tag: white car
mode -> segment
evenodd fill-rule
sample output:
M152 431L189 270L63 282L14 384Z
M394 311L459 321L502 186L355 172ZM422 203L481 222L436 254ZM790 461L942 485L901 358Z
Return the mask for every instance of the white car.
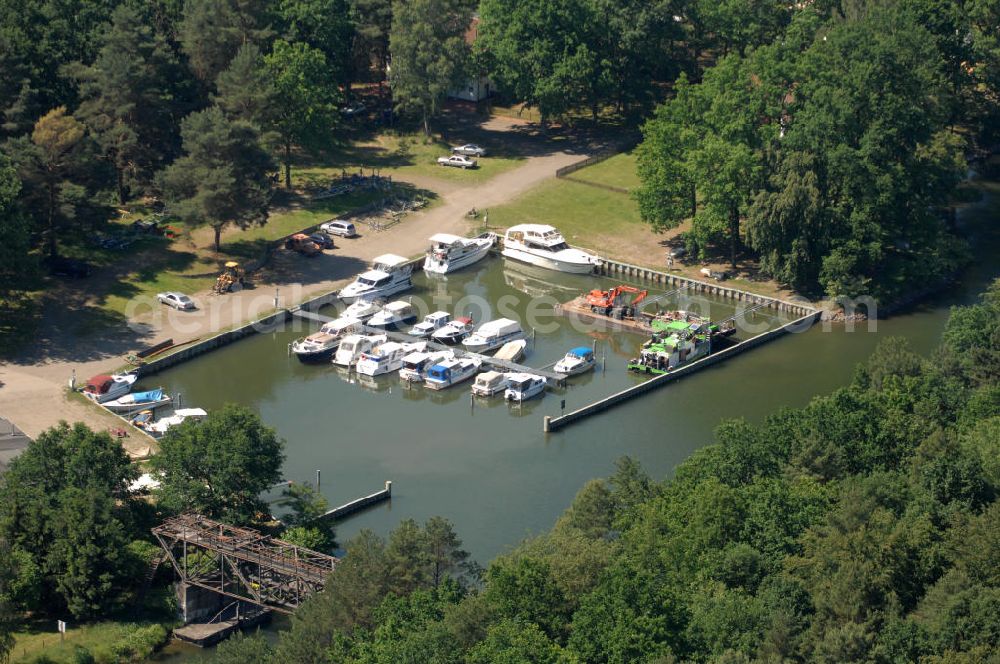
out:
M448 166L459 167L464 169L476 167L477 161L462 155L453 155L446 157L441 157L436 160L439 165Z
M452 147L452 153L462 155L478 157L484 157L486 154L486 150L482 147L475 144L467 144L460 146Z
M165 304L179 310L192 310L196 308L195 302L187 295L177 292L166 292L157 294L157 300L161 303Z
M319 226L320 230L330 235L335 235L347 238L355 237L357 233L356 229L353 223L347 221L335 219L324 223Z

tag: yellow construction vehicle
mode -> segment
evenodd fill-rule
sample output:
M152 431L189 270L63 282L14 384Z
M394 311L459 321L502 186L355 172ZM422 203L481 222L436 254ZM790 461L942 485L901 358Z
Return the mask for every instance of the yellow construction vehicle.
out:
M214 292L219 294L238 291L243 289L245 278L245 271L236 261L229 261L224 265L224 270L218 278L214 288Z

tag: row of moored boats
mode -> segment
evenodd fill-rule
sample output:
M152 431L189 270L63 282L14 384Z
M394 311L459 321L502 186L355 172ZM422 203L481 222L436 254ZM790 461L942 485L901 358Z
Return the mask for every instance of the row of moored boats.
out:
M134 372L110 375L104 374L95 376L88 380L82 390L84 396L114 413L127 417L132 424L155 437L163 436L170 428L188 420L199 421L208 415L202 408L175 408L171 415L156 418L155 414L157 410L174 404L174 398L159 387L151 390L133 391L139 378Z

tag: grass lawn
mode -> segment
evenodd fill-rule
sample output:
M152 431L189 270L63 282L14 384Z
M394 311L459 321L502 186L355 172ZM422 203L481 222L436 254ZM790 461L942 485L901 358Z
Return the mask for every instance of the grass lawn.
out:
M360 168L367 170L375 168L384 176L392 175L404 178L408 175L427 177L460 183L479 184L519 165L522 159L518 155L492 152L478 161L478 168L465 170L459 168L439 166L435 161L438 157L451 155L451 144L438 137L426 138L421 132L401 135L381 134L370 141L355 143L335 153L321 167L301 168L292 172L294 183L299 186L327 181L331 178L338 177L344 169L349 173Z
M54 620L43 623L30 623L14 633L15 643L9 659L13 664L33 662L43 656L47 661L70 664L81 660L76 656L82 647L93 655L96 662L135 661L146 658L155 647L162 645L160 636L166 636L176 623L172 607L172 588L167 587L151 589L143 606L139 611L124 612L120 619L103 621L80 625L69 622L64 640L60 639Z
M641 221L637 204L630 196L567 180L549 180L528 192L509 204L488 210L490 226L508 227L519 223L538 223L552 225L559 229L571 244L582 246L602 254L637 263L649 264L661 255L662 249L658 244L662 237L656 235Z
M571 178L622 188L631 191L635 189L641 184L637 172L637 158L633 152L625 152L598 163L575 172L570 175Z

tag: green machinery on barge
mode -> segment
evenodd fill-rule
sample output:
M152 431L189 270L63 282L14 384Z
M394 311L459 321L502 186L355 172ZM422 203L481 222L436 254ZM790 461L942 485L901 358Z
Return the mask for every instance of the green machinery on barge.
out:
M690 319L686 317L682 319L652 321L653 334L650 340L643 344L638 358L631 359L627 365L628 370L650 374L664 374L709 355L712 347L712 338L719 335L728 335L735 331L735 327L723 329L718 325L703 319Z

